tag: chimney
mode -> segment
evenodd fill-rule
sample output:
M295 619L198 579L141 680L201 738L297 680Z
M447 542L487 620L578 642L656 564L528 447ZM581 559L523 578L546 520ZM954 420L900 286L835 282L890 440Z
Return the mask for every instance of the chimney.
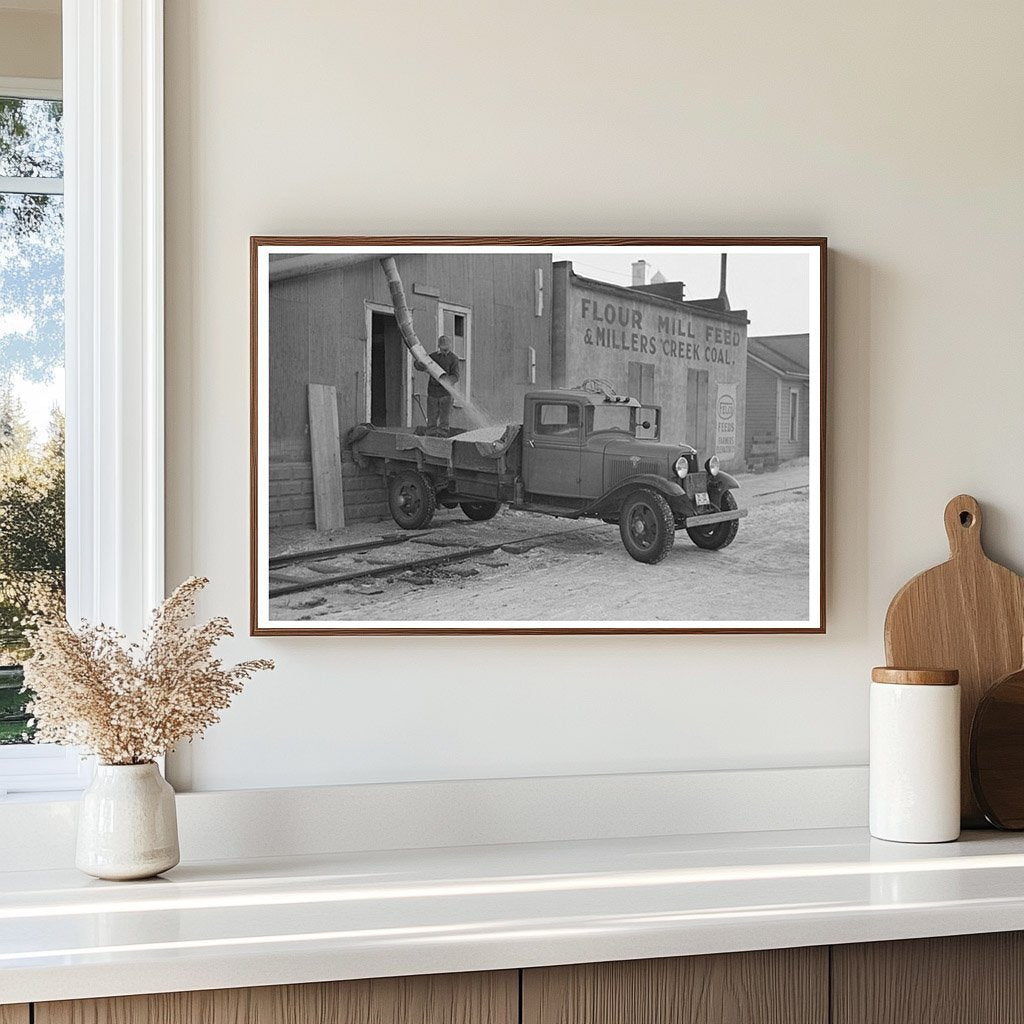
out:
M729 302L726 289L727 273L727 253L722 253L721 257L720 280L720 289L718 298L725 310L731 309Z
M632 286L642 286L646 284L646 276L647 266L645 260L641 259L636 261L632 264Z

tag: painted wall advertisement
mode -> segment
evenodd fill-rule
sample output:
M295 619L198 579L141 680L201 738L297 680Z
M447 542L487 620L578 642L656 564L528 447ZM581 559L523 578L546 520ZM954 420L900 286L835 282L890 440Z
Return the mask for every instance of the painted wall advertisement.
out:
M717 388L716 415L716 440L715 451L723 463L727 463L737 455L737 383L718 383Z

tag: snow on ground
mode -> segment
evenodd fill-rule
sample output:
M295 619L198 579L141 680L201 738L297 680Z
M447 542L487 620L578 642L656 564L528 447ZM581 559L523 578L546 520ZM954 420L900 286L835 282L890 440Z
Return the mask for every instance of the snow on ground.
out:
M741 475L738 504L749 510L732 545L718 553L697 549L681 529L666 560L652 567L632 560L622 546L617 526L589 521L574 521L506 510L487 523L470 523L459 510L440 510L431 530L361 555L347 554L273 572L271 585L400 564L480 545L512 543L512 550L499 550L454 563L315 588L270 601L273 619L326 621L533 620L627 620L673 622L708 620L803 620L809 616L809 496L807 459L784 464L775 473ZM318 547L397 535L393 522L348 527L327 540L317 536ZM278 550L309 548L297 537L279 539ZM545 534L545 539L522 551L514 541Z

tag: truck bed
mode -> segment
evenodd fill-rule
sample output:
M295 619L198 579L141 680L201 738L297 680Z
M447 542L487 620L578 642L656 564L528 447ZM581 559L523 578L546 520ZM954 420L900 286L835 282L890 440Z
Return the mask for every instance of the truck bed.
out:
M507 426L499 440L494 442L460 441L457 434L447 438L415 434L406 428L390 427L371 427L359 438L351 441L348 446L357 460L364 464L378 458L393 462L406 462L418 468L426 466L446 469L453 473L466 472L502 475L519 473L521 461L521 426L516 423Z

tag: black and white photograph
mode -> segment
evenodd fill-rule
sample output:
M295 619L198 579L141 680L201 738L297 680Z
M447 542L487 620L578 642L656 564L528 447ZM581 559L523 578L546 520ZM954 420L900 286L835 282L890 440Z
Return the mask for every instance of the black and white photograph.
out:
M252 628L253 634L407 632L822 632L823 628L824 239L331 239L252 238Z

